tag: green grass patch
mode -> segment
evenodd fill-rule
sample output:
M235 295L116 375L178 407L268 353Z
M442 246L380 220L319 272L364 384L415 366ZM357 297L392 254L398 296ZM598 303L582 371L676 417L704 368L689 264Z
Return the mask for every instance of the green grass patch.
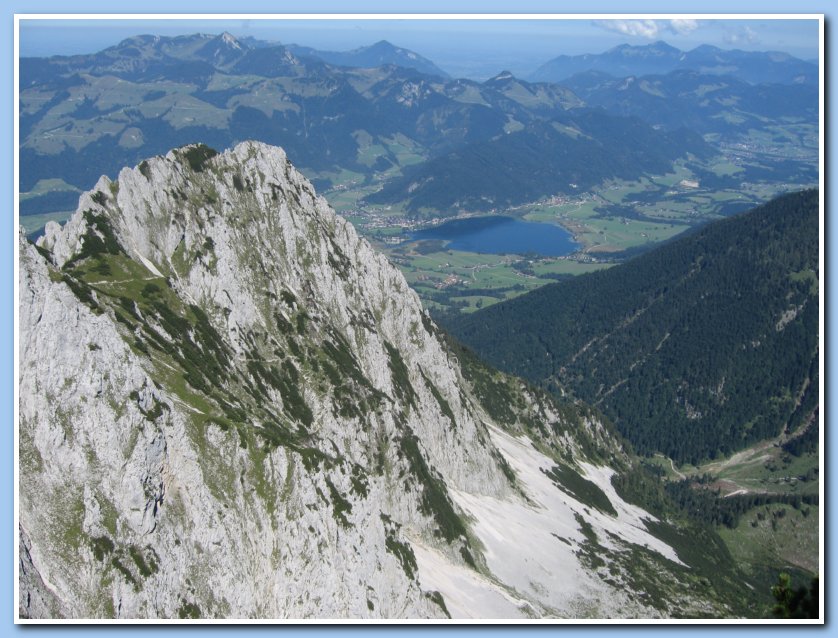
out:
M563 465L555 465L549 470L542 470L553 482L558 488L577 500L604 513L616 517L617 513L607 496L597 485L581 476L578 471Z
M351 522L347 519L346 515L352 512L352 505L340 492L334 485L330 479L326 477L326 483L329 490L333 509L333 514L336 521L343 527L347 528L352 526Z
M195 172L202 172L209 160L214 156L219 155L217 151L203 144L198 144L189 148L182 152L190 167Z
M613 264L600 262L596 263L582 262L569 259L553 259L549 260L540 260L535 262L531 267L538 277L547 277L551 275L560 275L575 276L611 267Z
M819 456L816 451L803 453L799 456L795 456L774 445L759 444L721 461L712 461L697 467L686 465L680 469L689 476L697 476L710 475L714 481L721 483L727 493L741 489L754 493L766 493L793 496L817 495L819 491Z
M423 514L433 517L437 524L437 534L445 540L451 542L466 535L466 528L463 522L455 510L446 490L444 482L429 468L419 448L418 439L411 431L399 438L399 454L406 459L411 473L416 480L422 492L422 498L420 504L420 510Z
M814 270L809 269L797 272L791 273L790 278L792 281L799 282L808 282L810 286L810 294L815 297L817 297L819 292L819 280L817 274Z
M718 532L734 559L748 571L756 575L765 569L795 568L816 575L819 565L819 507L815 505L802 505L796 508L791 505L776 503L756 507L743 514L735 528L721 528Z
M733 613L749 617L763 617L767 615L771 583L754 583L749 588L745 575L740 571L722 539L712 529L696 525L679 528L662 521L646 521L645 524L651 533L674 549L680 560L689 565L695 578L701 579L714 589L718 598L726 602L731 606ZM688 571L681 567L678 571Z
M388 363L391 373L392 383L396 394L402 406L406 410L408 406L416 407L416 396L415 391L410 381L409 373L398 349L385 340L384 344L388 354Z
M90 538L91 548L95 558L100 561L104 561L106 556L112 554L115 548L113 541L108 536L99 536Z
M118 557L114 556L111 560L112 567L122 574L126 581L132 585L135 591L139 591L141 589L141 585L132 572L123 563Z
M445 603L444 599L442 595L439 591L433 590L435 591L424 592L425 597L429 599L437 605L449 619L452 617Z
M385 533L385 546L387 551L395 556L399 561L405 574L409 580L414 580L418 568L414 552L412 548L409 544L399 540L397 533L400 526L391 520L390 517L382 513L381 518L384 525Z
M183 599L181 605L178 610L178 618L183 619L200 619L202 616L200 607L194 603Z
M423 371L419 368L426 385L431 392L444 415L449 419L452 428L456 428L457 424L454 414L448 402L441 394L437 388L428 378Z
M133 545L129 545L128 552L135 565L143 578L147 578L155 573L159 571L155 552L151 549L147 550L148 554L146 556L141 549Z
M125 254L107 217L102 214L92 210L85 210L83 215L87 225L86 232L81 238L82 246L79 252L75 254L64 264L63 269L67 271L83 260L90 258L101 261L103 256Z

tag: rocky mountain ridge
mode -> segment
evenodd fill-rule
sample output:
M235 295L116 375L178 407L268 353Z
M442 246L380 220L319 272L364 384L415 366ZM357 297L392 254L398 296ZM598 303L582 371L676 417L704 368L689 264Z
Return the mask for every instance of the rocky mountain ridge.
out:
M19 613L22 618L346 618L720 615L732 612L712 591L692 591L696 577L671 545L651 532L663 522L622 499L610 484L610 475L631 463L605 423L578 405L558 403L472 361L467 379L459 356L445 341L400 273L327 206L278 148L247 141L220 155L205 146L185 147L140 163L81 196L78 211L63 228L51 223L36 247L20 237ZM650 573L666 573L672 584L663 596L651 600L643 585Z

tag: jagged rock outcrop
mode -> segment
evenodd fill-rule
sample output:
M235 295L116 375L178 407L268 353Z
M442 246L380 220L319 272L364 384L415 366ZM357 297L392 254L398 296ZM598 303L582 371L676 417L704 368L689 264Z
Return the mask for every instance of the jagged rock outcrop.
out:
M586 557L597 547L616 556L631 546L645 547L667 564L682 565L676 553L643 527L650 515L623 502L610 486L605 459L623 454L594 417L568 416L551 403L481 369L481 381L465 378L459 362L400 273L327 206L278 148L248 141L221 155L203 146L184 147L121 171L115 182L104 177L80 199L79 210L63 228L51 223L36 247L20 237L20 616L224 618L378 617L437 617L499 613L507 615L657 615L661 610L624 590L620 580L604 578ZM559 489L562 473L549 469L561 453L580 480L602 484L594 507L573 490ZM687 597L674 603L680 609L701 608ZM474 590L470 607L456 593ZM550 558L540 562L548 541Z

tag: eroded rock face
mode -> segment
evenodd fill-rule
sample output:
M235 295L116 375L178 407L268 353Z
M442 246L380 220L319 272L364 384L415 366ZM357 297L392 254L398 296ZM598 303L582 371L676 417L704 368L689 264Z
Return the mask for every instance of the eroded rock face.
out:
M486 615L495 601L512 616L655 615L659 612L598 573L585 559L591 538L623 537L678 564L676 553L646 533L642 512L620 503L607 482L611 472L585 460L623 454L597 419L573 413L473 362L471 380L399 272L327 206L278 148L247 141L220 155L202 146L185 147L121 171L116 182L103 177L80 201L79 210L63 228L51 223L36 248L20 236L20 470L19 613L24 617L402 618L447 616L446 595L456 615ZM619 508L595 515L571 493L555 495L546 471L552 461L532 447L575 462L575 471L602 483ZM501 531L505 510L541 531L526 540ZM573 576L573 583L532 563L549 551L554 569ZM454 583L462 575L480 595L460 600ZM619 553L624 546L610 540L605 549Z
M31 541L32 564L69 616L366 617L440 616L443 610L420 590L404 529L443 546L454 561L469 544L446 487L499 496L512 493L485 433L461 387L459 373L400 273L329 209L277 148L246 142L222 156L206 157L194 146L122 171L115 183L102 178L64 229L51 225L38 250L21 240L21 528ZM43 608L29 605L26 613L40 616Z

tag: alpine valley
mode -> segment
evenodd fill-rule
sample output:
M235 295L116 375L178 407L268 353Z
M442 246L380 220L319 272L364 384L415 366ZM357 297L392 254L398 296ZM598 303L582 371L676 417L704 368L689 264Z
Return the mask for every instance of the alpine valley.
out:
M766 590L749 583L714 532L661 510L657 516L635 504L649 496L631 480L640 466L607 421L579 402L553 397L487 367L441 333L398 271L319 197L279 148L247 141L220 155L203 145L180 148L98 181L63 228L52 222L36 246L20 236L20 444L19 612L25 618L153 618L718 617L762 614Z
M222 150L248 138L280 146L329 203L399 267L436 318L470 312L554 281L614 264L707 221L740 212L782 193L818 184L818 65L778 53L727 51L702 46L686 53L663 43L617 47L600 55L554 60L526 79L501 70L487 79L453 78L424 56L384 41L344 53L223 34L132 37L94 54L19 59L20 210L27 233L38 234L49 220L64 222L76 208L79 195L104 174L114 178L121 167L196 141ZM512 248L499 256L451 248L446 241L414 240L411 232L455 218L498 215L562 227L576 242L566 255L516 254Z

